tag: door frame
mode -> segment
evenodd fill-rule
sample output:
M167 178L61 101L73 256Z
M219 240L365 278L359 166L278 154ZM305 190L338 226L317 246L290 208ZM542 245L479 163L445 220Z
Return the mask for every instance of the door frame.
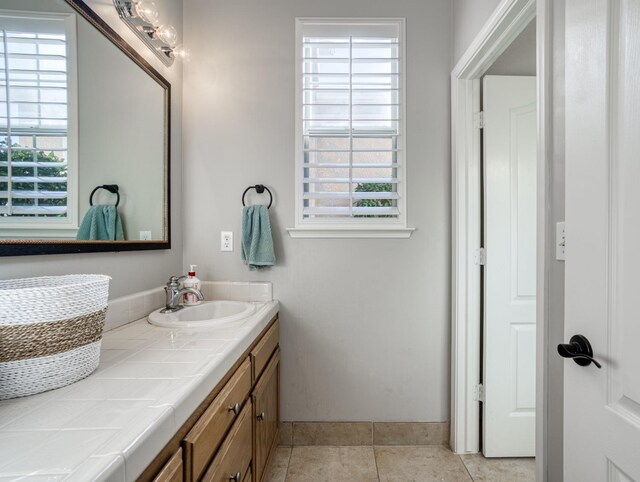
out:
M546 208L548 200L548 168L551 134L548 130L551 108L550 81L546 78L551 69L551 8L547 0L502 0L451 73L452 115L452 346L451 373L451 417L450 440L452 450L456 453L475 453L479 451L480 429L480 408L477 390L480 381L481 271L477 251L482 246L481 231L481 131L477 126L481 100L480 79L493 63L535 17L537 22L538 172L537 266L536 429L536 450L537 480L545 480L546 416L544 408L548 393L547 380L545 294L546 285L545 276L548 259L546 241Z

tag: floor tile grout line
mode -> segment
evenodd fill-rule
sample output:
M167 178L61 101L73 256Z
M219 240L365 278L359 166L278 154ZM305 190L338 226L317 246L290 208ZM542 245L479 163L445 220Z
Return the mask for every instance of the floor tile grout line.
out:
M288 475L288 471L291 461L291 459L293 455L293 447L292 445L289 449L289 455L287 460L286 469L285 467L284 481L282 482L286 482Z
M456 455L462 463L463 467L464 465L465 470L468 474L471 481L474 482L476 481L470 472L463 458L458 454L456 454Z
M374 463L375 465L378 482L380 482L380 473L378 467L376 454L374 442L375 442L374 426L374 422L371 422L371 445L373 453Z
M376 471L378 480L378 482L380 482L380 473L378 465L376 452L375 447L374 445L372 448L373 449L374 461L376 467Z

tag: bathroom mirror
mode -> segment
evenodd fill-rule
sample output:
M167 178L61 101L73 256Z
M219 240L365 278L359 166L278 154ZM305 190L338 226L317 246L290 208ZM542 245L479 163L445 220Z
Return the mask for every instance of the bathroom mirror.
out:
M0 4L0 256L170 248L170 141L170 84L81 0L3 0Z

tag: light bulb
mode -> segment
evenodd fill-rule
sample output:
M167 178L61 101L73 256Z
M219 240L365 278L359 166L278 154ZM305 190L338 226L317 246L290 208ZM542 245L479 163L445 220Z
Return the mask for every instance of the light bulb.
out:
M175 58L181 59L182 61L187 62L191 59L191 54L190 50L186 48L182 45L179 45L181 46L177 46L173 51L173 54Z
M165 43L172 47L172 48L176 46L178 38L178 34L176 30L173 26L169 25L161 25L156 31L156 36Z
M141 0L135 4L135 11L136 15L144 21L154 26L158 26L159 22L159 13L157 8L154 2L149 0Z

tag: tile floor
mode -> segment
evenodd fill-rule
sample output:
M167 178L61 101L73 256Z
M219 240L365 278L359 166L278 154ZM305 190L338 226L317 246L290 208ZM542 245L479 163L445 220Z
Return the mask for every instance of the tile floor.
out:
M514 459L486 459L480 455L455 455L447 447L439 446L298 446L294 447L278 447L270 466L267 482L357 482L362 481L401 482L529 482L534 480L534 458Z

